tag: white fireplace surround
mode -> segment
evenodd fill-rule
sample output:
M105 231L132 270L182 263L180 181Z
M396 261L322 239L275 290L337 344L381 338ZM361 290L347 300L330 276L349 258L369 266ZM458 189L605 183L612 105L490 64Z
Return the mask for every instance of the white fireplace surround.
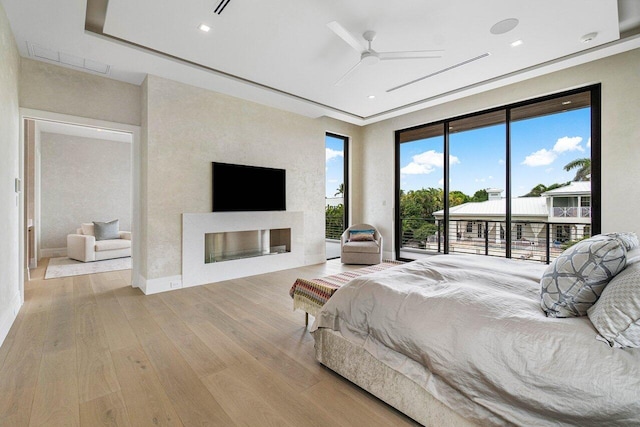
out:
M272 211L274 212L225 212L203 213L183 213L182 254L182 287L188 287L297 267L304 264L304 246L303 242L304 230L304 212ZM273 229L291 229L291 243L290 252L215 262L205 263L205 234L214 233L268 230Z

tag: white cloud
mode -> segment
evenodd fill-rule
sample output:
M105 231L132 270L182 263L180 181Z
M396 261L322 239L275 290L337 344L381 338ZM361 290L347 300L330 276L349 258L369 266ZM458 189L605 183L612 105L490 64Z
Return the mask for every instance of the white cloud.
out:
M541 166L545 166L550 164L557 158L557 154L553 151L551 151L544 149L542 149L527 156L521 164L527 165L532 167Z
M326 148L326 162L330 161L331 159L344 156L344 152L342 151L335 150L328 148Z
M442 186L443 186L444 182L444 178L441 178L438 182L439 185Z
M505 164L505 160L501 159L499 159L498 162L499 165L503 165Z
M555 169L551 167L546 169L545 168L545 173L547 173L547 174L552 172L552 171Z
M566 137L566 136L558 139L553 147L553 151L557 153L562 153L568 151L584 151L583 147L579 144L582 142L583 138L578 136L576 137Z
M444 154L440 152L436 152L435 150L430 150L416 155L412 157L412 162L400 170L402 174L430 174L437 168L442 168L444 165ZM450 165L461 163L456 156L450 155Z
M587 146L588 147L590 148L591 146L591 137L588 139Z

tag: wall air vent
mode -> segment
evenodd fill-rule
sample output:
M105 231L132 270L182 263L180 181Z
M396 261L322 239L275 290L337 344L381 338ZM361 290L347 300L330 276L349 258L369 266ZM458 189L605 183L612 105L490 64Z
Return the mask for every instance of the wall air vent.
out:
M104 75L109 75L110 71L110 65L80 57L70 54L49 49L39 45L27 42L27 46L30 57L48 62L53 62L93 73L98 73Z
M226 7L230 1L231 0L221 0L214 12L215 13L219 15L221 14Z
M387 90L385 91L388 93L418 82L445 72L459 67L470 63L489 56L490 54L488 52L478 56L461 62L445 68L437 71L430 74L400 85Z

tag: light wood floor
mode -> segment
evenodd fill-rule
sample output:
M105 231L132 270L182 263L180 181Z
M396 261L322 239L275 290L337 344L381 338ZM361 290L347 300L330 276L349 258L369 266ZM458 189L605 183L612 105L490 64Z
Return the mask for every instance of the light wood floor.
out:
M355 267L342 265L336 260L323 264L147 296L130 286L129 271L44 280L44 265L32 273L32 280L25 285L25 303L0 350L0 426L7 426L230 426L391 426L418 425L411 420L316 362L313 353L313 340L304 326L304 313L293 312L288 290L297 277L315 278Z

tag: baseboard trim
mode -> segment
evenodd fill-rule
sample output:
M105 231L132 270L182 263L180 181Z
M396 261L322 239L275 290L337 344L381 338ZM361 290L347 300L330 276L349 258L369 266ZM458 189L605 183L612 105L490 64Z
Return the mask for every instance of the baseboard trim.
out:
M65 247L61 248L51 248L43 249L39 250L40 258L46 258L63 257L67 256L67 249L68 248Z
M145 279L144 277L140 276L138 280L138 288L142 290L145 295L149 295L173 290L179 289L183 287L182 276L180 275L151 279Z
M14 323L21 306L20 296L19 293L16 293L11 302L6 308L3 313L0 313L0 346L3 344L5 339L8 334L10 329Z

